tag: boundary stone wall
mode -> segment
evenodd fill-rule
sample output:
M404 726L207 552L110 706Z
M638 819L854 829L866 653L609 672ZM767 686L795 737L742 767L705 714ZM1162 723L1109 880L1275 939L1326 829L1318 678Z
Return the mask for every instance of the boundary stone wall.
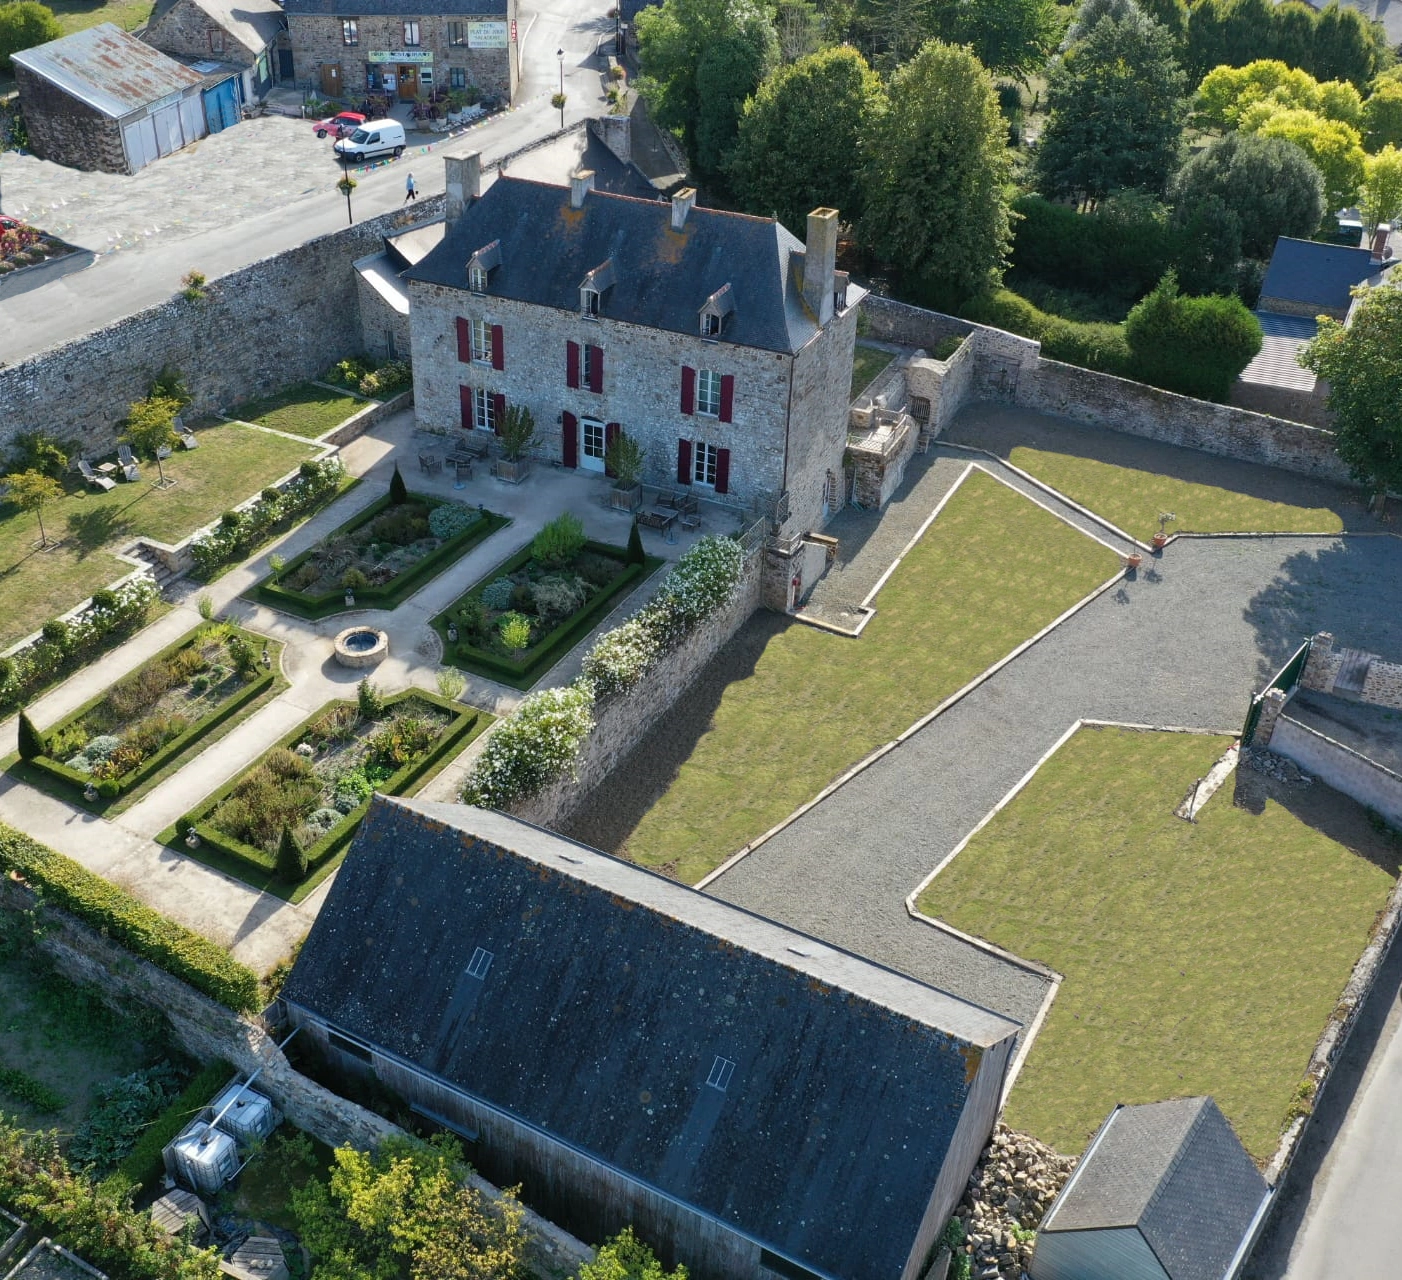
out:
M1355 750L1283 714L1275 723L1269 742L1270 751L1286 757L1336 790L1382 815L1391 824L1402 831L1402 777Z

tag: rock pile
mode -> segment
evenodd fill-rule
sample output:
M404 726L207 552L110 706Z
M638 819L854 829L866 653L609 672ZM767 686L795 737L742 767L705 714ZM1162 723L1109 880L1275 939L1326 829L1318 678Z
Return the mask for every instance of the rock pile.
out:
M1242 748L1239 763L1278 781L1294 785L1307 786L1312 784L1313 778L1298 767L1294 761L1265 749Z
M1037 1139L1011 1130L999 1123L973 1174L956 1214L966 1236L960 1249L969 1256L972 1280L1020 1280L1030 1261L1036 1228L1077 1162L1075 1158L1061 1156ZM951 1278L962 1268L950 1267Z

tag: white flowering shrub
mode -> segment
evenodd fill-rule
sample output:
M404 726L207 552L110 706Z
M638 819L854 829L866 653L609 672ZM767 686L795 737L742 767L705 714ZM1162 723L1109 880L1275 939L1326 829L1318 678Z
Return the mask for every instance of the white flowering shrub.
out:
M583 743L594 726L593 710L594 696L593 686L584 679L564 688L548 689L525 698L515 713L493 732L467 779L462 795L464 803L502 809L540 789L573 765Z
M689 626L694 626L728 602L740 577L743 566L743 552L737 540L708 534L680 558L660 589L653 603L676 615Z
M584 657L582 667L584 676L593 683L597 697L604 698L633 687L664 649L653 618L644 610L618 627L604 634Z

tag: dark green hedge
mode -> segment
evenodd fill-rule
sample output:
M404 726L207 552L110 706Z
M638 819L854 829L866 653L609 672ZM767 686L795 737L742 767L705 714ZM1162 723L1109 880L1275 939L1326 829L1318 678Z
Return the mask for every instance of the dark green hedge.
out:
M1264 337L1258 320L1238 298L1221 296L1194 297L1181 295L1171 273L1131 311L1124 328L1131 353L1132 376L1156 386L1185 395L1225 402L1237 377L1261 349Z
M518 660L512 660L463 642L453 645L445 639L448 621L464 599L477 596L494 580L524 567L532 558L532 547L528 545L497 566L433 620L433 626L443 640L445 660L465 670L492 678L515 687L528 688L604 616L624 591L655 571L665 561L656 557L648 556L644 564L626 563L622 573L604 588L579 612L561 623ZM610 558L626 562L627 550L589 540L582 549Z
M202 1068L176 1098L151 1121L127 1156L122 1160L106 1181L119 1180L124 1188L148 1189L154 1187L164 1173L162 1151L179 1133L197 1112L203 1109L235 1075L234 1069L226 1062L218 1059Z
M479 520L383 586L359 588L355 591L356 608L395 608L425 582L478 543L511 522L508 517L484 510ZM280 586L270 574L245 594L251 599L308 620L318 620L346 610L343 590L313 596ZM323 542L358 529L391 507L391 498L386 495L326 536ZM289 562L278 576L285 577L306 562L318 548L314 546ZM446 500L412 492L409 497L433 506L442 505Z
M964 318L1040 341L1044 357L1122 377L1131 376L1129 351L1122 325L1075 322L1045 312L1011 290L1000 288L978 296L961 307L959 314Z
M1057 286L1092 293L1106 293L1132 301L1150 290L1176 259L1180 250L1178 233L1171 226L1165 206L1140 196L1114 197L1088 214L1030 193L1015 200L1012 207L1019 218L1015 221L1012 261L1016 268Z
M258 978L253 971L235 960L226 949L170 920L81 865L6 824L0 823L0 871L13 873L34 888L48 902L75 915L115 941L234 1010L244 1013L258 1009L260 1003Z

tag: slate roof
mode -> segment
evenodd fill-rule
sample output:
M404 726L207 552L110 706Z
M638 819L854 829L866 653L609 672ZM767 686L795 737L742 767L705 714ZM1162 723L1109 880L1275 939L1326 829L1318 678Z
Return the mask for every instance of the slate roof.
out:
M624 163L585 125L548 145L534 148L511 161L508 171L514 177L542 182L568 185L570 173L578 169L594 171L594 190L655 200L658 193L646 176L635 166ZM484 186L491 176L483 173Z
M1351 301L1350 290L1376 272L1378 266L1372 263L1369 249L1328 244L1283 237L1278 238L1261 289L1260 297L1264 306L1270 298L1318 306L1322 309L1346 311Z
M203 77L111 23L103 23L12 55L12 61L58 86L62 90L108 116L121 118L159 99L201 84Z
M1210 1096L1115 1108L1041 1224L1041 1232L1066 1232L1137 1226L1172 1280L1221 1280L1268 1192L1267 1184Z
M285 1000L679 1200L821 1273L873 1280L899 1277L985 1050L1005 1044L1017 1023L648 871L492 811L376 797L283 991ZM706 1085L720 1058L734 1065L725 1091ZM492 954L484 981L468 975L479 947Z
M671 203L591 190L580 210L571 209L569 188L514 178L508 173L497 180L447 231L442 246L407 273L407 278L466 290L466 262L472 252L498 238L502 245L503 265L492 273L488 293L577 313L583 276L612 258L618 282L602 305L604 318L699 336L699 312L708 297L729 282L735 289L735 311L727 325L723 341L773 351L796 352L819 331L815 319L803 302L791 268L795 253L801 258L805 246L775 220L697 207L692 209L681 232L671 230Z
M443 15L467 17L502 18L508 15L508 0L357 0L353 12L360 17L384 16L422 17L426 15ZM350 13L343 0L284 0L284 10L288 15L307 16L337 16Z

